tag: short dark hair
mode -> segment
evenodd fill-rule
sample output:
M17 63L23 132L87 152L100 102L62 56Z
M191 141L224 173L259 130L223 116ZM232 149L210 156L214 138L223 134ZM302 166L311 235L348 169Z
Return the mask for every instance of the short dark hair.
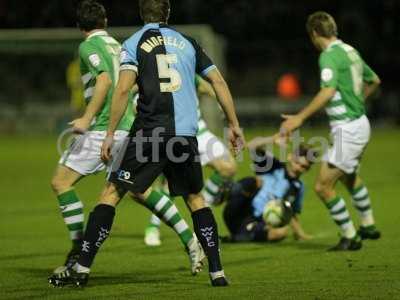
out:
M170 4L169 0L139 0L140 15L142 19L145 23L157 23L161 22L166 23L169 17L170 5Z
M329 14L325 12L321 11L318 11L308 16L306 27L307 30L310 35L314 32L323 37L328 38L339 35L338 34L338 32L336 23L333 17Z
M304 143L302 143L293 149L293 153L298 157L305 157L307 161L311 164L315 162L319 155L319 153L308 144Z
M83 0L79 5L77 11L77 21L78 27L82 30L86 31L90 31L96 29L104 29L106 26L106 11L103 5L102 5L96 1L92 0Z

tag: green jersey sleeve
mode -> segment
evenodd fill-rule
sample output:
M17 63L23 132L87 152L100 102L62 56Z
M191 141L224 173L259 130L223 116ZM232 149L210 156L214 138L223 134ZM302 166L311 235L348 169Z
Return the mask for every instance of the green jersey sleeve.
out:
M320 71L321 82L320 84L321 88L328 87L336 88L338 84L338 68L332 57L328 54L328 53L324 52L320 55L319 61Z
M363 81L368 83L373 81L374 79L378 77L376 73L363 61Z
M108 70L106 62L101 53L95 46L88 42L85 42L80 45L79 49L79 53L81 62L82 63L86 66L91 74L95 77L97 77L100 73L105 72L109 71Z
M201 77L197 74L195 76L195 86L197 90L199 86L201 81Z

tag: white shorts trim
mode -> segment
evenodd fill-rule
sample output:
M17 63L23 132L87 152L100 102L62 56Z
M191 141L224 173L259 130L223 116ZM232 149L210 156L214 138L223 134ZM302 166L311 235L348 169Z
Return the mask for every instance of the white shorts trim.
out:
M63 154L59 162L59 164L63 165L75 171L84 176L104 170L107 167L101 159L101 147L106 135L106 131L90 131L82 135L77 137L67 150ZM127 131L119 130L115 132L114 139L114 144L112 150L112 156L115 157L128 134Z
M208 130L197 136L199 153L200 153L200 160L202 167L217 159L225 158L229 158L230 156L228 148L223 144L221 140Z

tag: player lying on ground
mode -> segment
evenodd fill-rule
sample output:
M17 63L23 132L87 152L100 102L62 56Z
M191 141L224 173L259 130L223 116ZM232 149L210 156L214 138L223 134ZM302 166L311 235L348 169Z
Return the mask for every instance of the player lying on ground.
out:
M304 198L304 183L300 180L300 176L309 170L313 162L311 158L315 158L315 152L303 143L287 156L287 163L281 162L270 153L265 151L265 145L276 143L279 139L275 136L267 138L256 138L247 144L252 154L256 176L244 178L234 183L228 195L227 203L223 212L224 221L230 233L229 242L246 242L253 241L257 242L278 241L283 239L288 235L289 229L288 222L296 239L306 240L312 238L302 230L299 220L299 216L301 212ZM274 227L263 219L265 209L269 203L274 200L279 201L284 209L282 223Z
M321 74L321 89L309 105L295 115L284 115L285 120L281 126L282 131L289 133L299 127L312 115L324 107L329 117L333 144L326 152L315 185L315 191L325 204L333 220L340 228L342 237L337 245L330 250L359 250L362 246L361 239L376 239L380 238L380 232L376 229L368 191L357 171L360 163L361 157L370 139L370 125L365 113L365 100L376 90L380 83L380 79L364 61L355 49L337 38L337 27L333 17L324 12L317 12L309 16L307 23L307 30L315 47L322 52L319 59ZM338 181L342 182L352 196L353 204L361 219L361 226L357 234L343 198L337 194L335 187Z
M211 167L214 171L206 181L202 191L203 196L208 205L215 205L220 204L223 197L224 191L228 189L235 174L236 170L236 163L234 159L227 148L221 140L209 130L205 121L202 116L199 104L197 109L198 117L198 131L196 136L198 141L201 166ZM147 246L157 246L161 245L160 232L159 228L160 224L158 216L152 215L150 220L150 224L146 227L144 241ZM196 74L195 81L197 92L199 97L206 96L216 99L216 96L212 87L208 82ZM160 188L163 194L169 195L169 193L165 180L161 180Z
M85 88L85 96L88 103L84 116L71 122L75 131L82 133L64 154L61 159L52 180L52 186L57 196L62 214L70 234L73 245L72 249L68 254L64 266L56 269L56 273L75 264L82 245L84 221L83 206L74 189L79 180L87 176L102 170L106 167L101 158L101 146L106 136L106 132L109 122L111 99L118 76L119 56L121 45L104 30L107 22L104 8L98 3L91 1L83 1L78 11L78 24L86 38L81 44L79 49L82 78ZM200 269L202 260L205 256L195 236L180 215L174 204L170 206L176 213L170 216L161 215L163 220L178 234L191 259L192 271L195 275ZM131 127L134 118L131 101L129 101L126 110L116 128L113 149L114 155L118 152ZM150 193L144 204L152 209L158 203L162 203L167 196L161 194L157 192ZM148 206L147 201L151 201L153 206ZM133 96L129 94L129 99Z
M128 95L134 84L138 84L140 93L136 118L132 127L129 141L114 159L109 181L101 194L99 203L91 213L85 231L82 249L77 263L60 274L54 275L51 279L51 283L58 286L68 284L79 286L87 283L91 266L100 247L110 233L115 213L115 207L126 193L144 202L161 216L168 218L177 214L171 201L165 196L159 202L148 189L154 181L162 172L166 176L171 196L183 196L192 213L194 230L208 258L210 280L213 286L228 286L219 255L218 228L211 210L207 207L200 192L203 186L202 171L198 158L198 152L196 136L197 130L197 97L193 78L196 72L205 77L212 85L229 124L230 139L233 148L237 153L242 148L244 141L236 115L232 97L225 81L216 67L195 40L181 34L167 25L170 11L169 0L139 0L140 14L145 24L143 28L136 33L124 43L121 58L120 77L112 101L111 115L106 138L102 147L102 159L109 160L117 126L129 102Z

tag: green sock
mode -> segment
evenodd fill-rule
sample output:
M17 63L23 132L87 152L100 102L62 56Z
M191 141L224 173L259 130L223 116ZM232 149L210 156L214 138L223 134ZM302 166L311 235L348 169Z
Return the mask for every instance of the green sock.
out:
M348 238L354 238L356 234L356 229L355 231L354 225L351 219L350 220L350 215L346 207L346 204L343 198L338 196L325 203L330 212L330 214L335 223L340 227L342 236Z
M79 199L74 190L73 189L56 196L59 202L59 206L65 223L69 231L70 238L75 246L80 247L80 244L83 237L84 218L83 207L83 203Z
M371 207L371 202L370 200L368 191L365 185L362 184L362 185L356 188L352 191L351 190L352 198L352 202L355 208L358 212L359 216L361 220L361 224L363 227L370 228L374 229L374 225L375 223L372 210Z
M225 180L217 171L214 171L210 177L206 180L204 187L202 191L202 194L207 204L212 205L213 205L220 191L224 184Z
M185 221L181 216L178 210L173 202L165 195L157 191L153 190L146 200L145 203L146 207L147 207L177 233L184 246L188 246L189 242L193 238L193 234L189 227Z

